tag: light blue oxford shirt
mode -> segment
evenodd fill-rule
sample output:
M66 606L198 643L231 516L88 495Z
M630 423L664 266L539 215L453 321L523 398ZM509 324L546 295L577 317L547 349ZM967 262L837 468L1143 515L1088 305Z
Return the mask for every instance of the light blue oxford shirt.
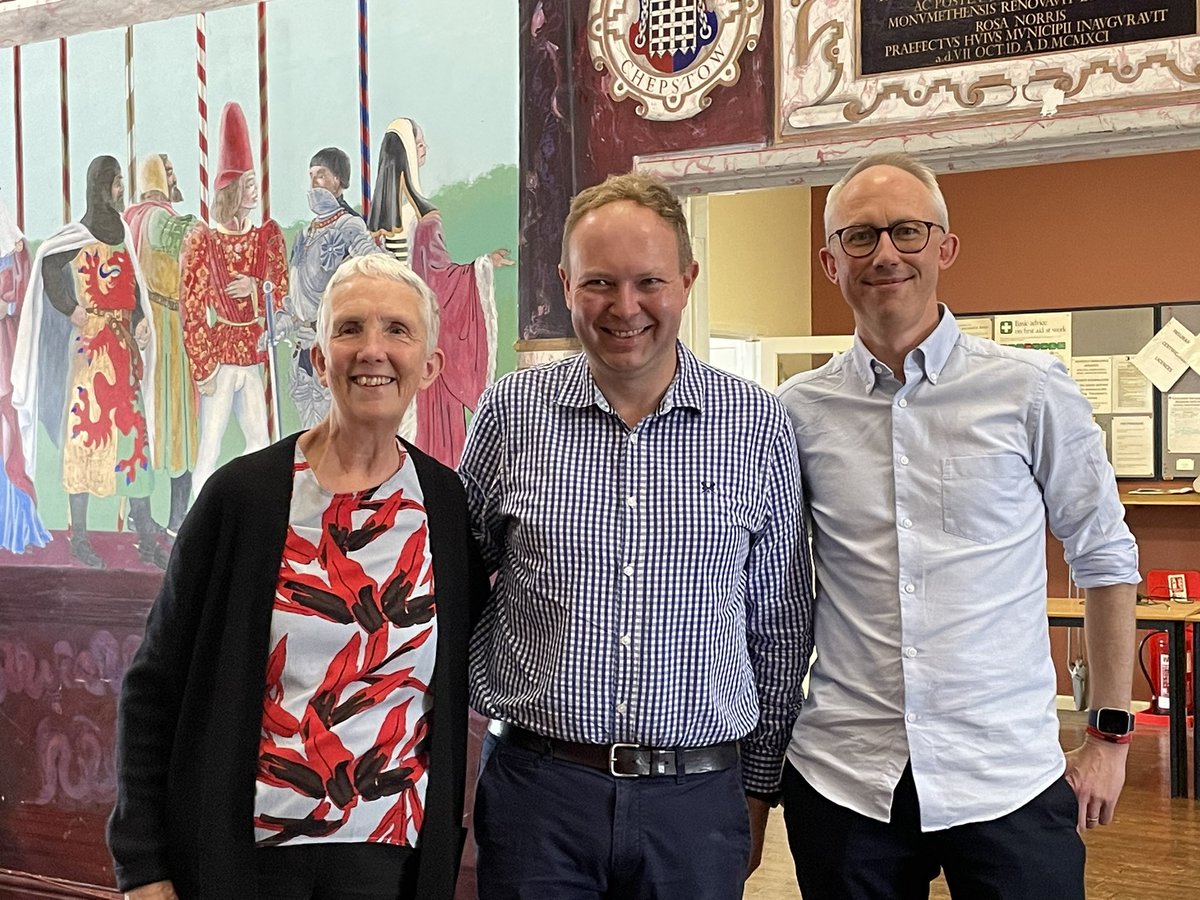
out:
M778 392L794 424L812 522L817 586L814 624L818 656L810 674L810 693L794 727L787 758L828 799L877 820L888 821L894 788L910 758L925 831L996 818L1017 809L1048 787L1065 769L1055 709L1055 672L1050 655L1047 621L1046 524L1063 544L1077 584L1084 588L1139 581L1137 552L1090 405L1059 361L1046 353L1009 348L963 333L944 306L937 329L904 360L904 385L855 338L853 347L819 369L793 377Z

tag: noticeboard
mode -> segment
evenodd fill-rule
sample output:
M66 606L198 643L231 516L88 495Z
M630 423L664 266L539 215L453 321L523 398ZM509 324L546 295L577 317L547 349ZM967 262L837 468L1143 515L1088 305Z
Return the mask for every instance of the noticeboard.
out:
M996 341L1001 345L1042 351L1060 359L1093 408L1093 417L1103 432L1106 451L1118 478L1156 478L1159 471L1156 437L1158 423L1156 397L1151 382L1133 365L1133 357L1150 341L1155 332L1155 306L1138 306L1061 310L1031 311L955 316L963 331Z

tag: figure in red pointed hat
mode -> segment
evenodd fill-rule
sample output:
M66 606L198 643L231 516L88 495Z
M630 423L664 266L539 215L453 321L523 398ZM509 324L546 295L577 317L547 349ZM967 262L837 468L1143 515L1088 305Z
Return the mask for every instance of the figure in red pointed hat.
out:
M180 300L183 314L185 347L199 394L199 447L191 485L195 497L215 468L231 411L236 415L245 440L244 453L260 449L269 443L267 405L263 369L266 359L263 339L266 313L263 283L274 283L274 303L277 310L288 290L287 254L283 232L275 220L265 219L260 227L252 225L249 217L260 200L247 123L240 105L229 102L222 111L211 227L195 227L189 232L181 258Z

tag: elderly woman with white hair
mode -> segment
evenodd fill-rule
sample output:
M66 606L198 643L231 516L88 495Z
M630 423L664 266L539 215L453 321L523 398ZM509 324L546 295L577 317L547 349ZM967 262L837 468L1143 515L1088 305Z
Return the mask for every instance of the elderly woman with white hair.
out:
M118 721L118 800L108 828L118 884L129 898L452 898L461 849L466 717L466 651L469 631L488 590L469 530L463 491L454 473L396 436L402 415L416 394L434 382L441 368L436 298L411 270L385 255L351 257L336 271L321 299L312 361L332 397L330 412L316 427L225 465L209 480L183 525L141 646L124 682Z

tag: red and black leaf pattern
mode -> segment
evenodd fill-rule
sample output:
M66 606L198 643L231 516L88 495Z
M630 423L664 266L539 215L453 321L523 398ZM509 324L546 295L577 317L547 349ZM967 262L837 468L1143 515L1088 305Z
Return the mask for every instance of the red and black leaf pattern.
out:
M310 526L288 528L274 607L273 634L279 621L286 624L269 657L258 774L260 785L313 801L311 807L289 803L285 816L270 808L256 810L255 824L260 830L260 845L325 838L345 829L365 803L379 807L359 826L366 840L407 844L419 831L423 816L422 787L427 765L428 711L415 706L428 694L436 610L423 504L398 487L383 497L383 490L333 496ZM345 629L345 639L337 641L317 684L294 697L285 709L285 690L299 691L297 679L285 676L290 657L300 653L292 643L313 627ZM312 672L310 656L301 656L301 671ZM306 466L299 466L296 479L312 476ZM317 680L311 673L298 682ZM293 712L304 704L299 720Z

